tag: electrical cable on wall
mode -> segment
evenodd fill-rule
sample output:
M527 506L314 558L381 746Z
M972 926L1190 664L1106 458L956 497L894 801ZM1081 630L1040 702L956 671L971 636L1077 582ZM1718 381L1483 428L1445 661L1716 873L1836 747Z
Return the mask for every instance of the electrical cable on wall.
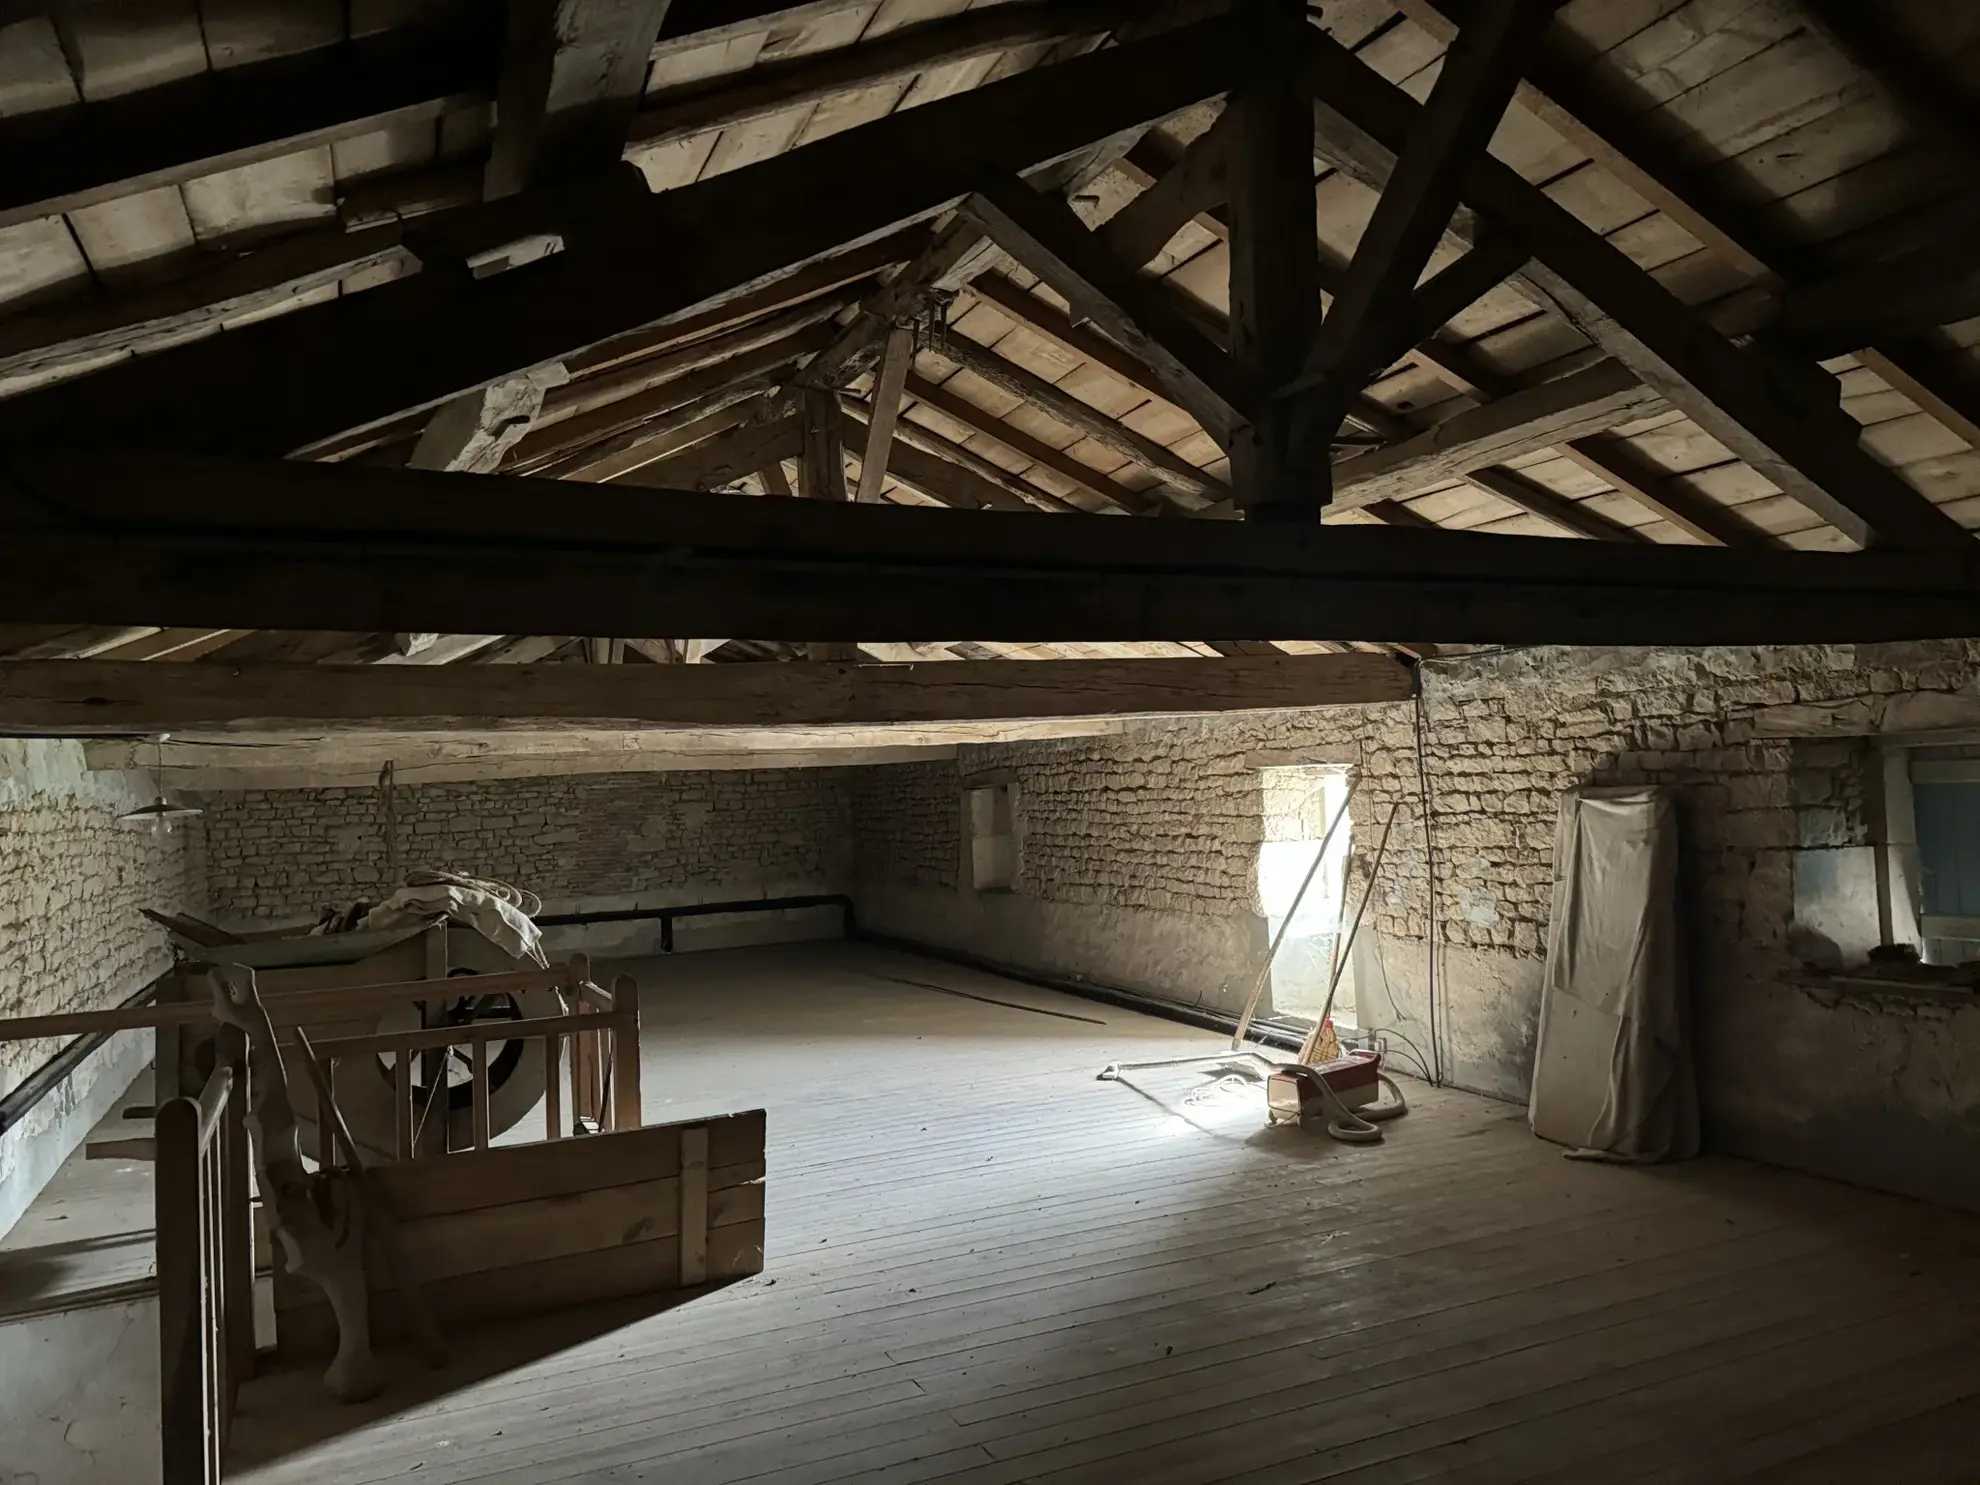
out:
M1426 749L1427 715L1420 685L1414 701L1414 739L1419 792L1419 806L1423 825L1427 892L1426 933L1426 989L1428 1008L1432 1084L1440 1087L1445 1083L1439 1021L1437 972L1441 922L1438 899L1432 804L1427 772Z

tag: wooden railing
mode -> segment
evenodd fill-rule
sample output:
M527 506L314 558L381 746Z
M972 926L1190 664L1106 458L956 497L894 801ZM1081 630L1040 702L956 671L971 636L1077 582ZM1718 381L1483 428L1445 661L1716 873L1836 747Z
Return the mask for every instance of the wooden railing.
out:
M557 989L566 1008L565 1014L467 1022L462 1025L296 1040L291 1054L315 1057L321 1076L311 1078L321 1087L334 1087L339 1062L348 1058L390 1058L393 1066L394 1156L401 1161L437 1151L423 1135L436 1106L448 1097L444 1065L457 1049L465 1049L471 1072L471 1148L486 1149L491 1139L489 1045L499 1042L541 1041L545 1072L544 1139L555 1140L567 1134L566 1107L583 1127L604 1131L640 1128L639 991L631 976L618 976L609 994L589 981L585 957L575 956L546 984L542 971L489 975L439 983L449 993L483 996L530 988ZM421 982L368 992L382 1000L384 991L401 1000L432 997L436 982ZM319 1120L318 1162L326 1168L342 1163L327 1122ZM424 1107L414 1080L421 1058L432 1058Z
M245 1062L231 1055L215 1069L197 1100L183 1097L162 1103L156 1114L155 1219L159 1302L162 1485L217 1485L236 1391L254 1367L253 1286L247 1135L239 1109L245 1102Z

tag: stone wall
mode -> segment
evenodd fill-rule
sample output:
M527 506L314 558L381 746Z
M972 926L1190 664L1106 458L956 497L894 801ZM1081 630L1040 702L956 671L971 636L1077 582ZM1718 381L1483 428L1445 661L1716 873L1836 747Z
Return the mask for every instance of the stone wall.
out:
M1804 969L1876 943L1872 736L1980 728L1980 645L1666 651L1524 650L1426 666L1421 707L1394 705L1146 725L1120 737L965 749L946 790L931 787L931 769L861 785L857 818L862 920L881 931L1230 1012L1243 1002L1265 941L1253 866L1263 826L1259 766L1272 763L1349 763L1362 779L1352 808L1359 861L1366 866L1392 810L1395 824L1354 967L1361 1023L1393 1027L1458 1085L1523 1101L1530 1079L1560 794L1581 783L1663 783L1679 789L1698 1050L1710 1131L1719 1147L1976 1207L1980 1200L1980 1008L1823 989ZM913 852L895 844L918 799L954 820L956 792L973 773L1014 779L1020 848L1014 890L990 895L923 881L929 826L916 820ZM1427 991L1433 948L1439 988L1434 1038Z
M127 998L170 965L167 936L138 912L144 907L200 913L206 908L198 826L163 837L117 822L117 815L152 799L142 780L85 773L78 744L0 740L0 1017L101 1009ZM18 1124L0 1136L0 1232L5 1232L62 1161L115 1102L150 1058L149 1036L129 1032L113 1038ZM0 1096L62 1049L62 1042L0 1042Z
M617 909L841 891L851 876L850 789L844 770L775 770L578 775L397 788L391 804L401 869L428 866L492 876L535 890L550 913ZM384 799L376 789L247 791L214 797L206 829L210 895L217 917L230 926L285 924L313 919L321 906L380 896L387 875ZM814 914L792 922L709 920L683 925L683 937L710 944L836 929L836 918ZM658 933L651 923L553 940L597 952L644 952Z

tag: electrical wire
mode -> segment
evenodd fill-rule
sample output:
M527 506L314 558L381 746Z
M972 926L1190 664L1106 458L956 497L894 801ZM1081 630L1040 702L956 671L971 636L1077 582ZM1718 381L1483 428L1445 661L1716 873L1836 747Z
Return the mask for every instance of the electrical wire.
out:
M1411 1059L1424 1082L1431 1082L1428 1062L1419 1046L1405 1034L1393 1027L1376 1027L1370 1028L1356 1027L1357 1036L1368 1037L1382 1036L1393 1038L1411 1050ZM1392 1052L1384 1055L1396 1055Z
M1426 935L1426 987L1433 1086L1443 1086L1443 1063L1439 1021L1437 972L1440 929L1432 803L1427 772L1426 751L1427 713L1420 685L1414 700L1414 736L1420 812L1423 826L1427 886Z

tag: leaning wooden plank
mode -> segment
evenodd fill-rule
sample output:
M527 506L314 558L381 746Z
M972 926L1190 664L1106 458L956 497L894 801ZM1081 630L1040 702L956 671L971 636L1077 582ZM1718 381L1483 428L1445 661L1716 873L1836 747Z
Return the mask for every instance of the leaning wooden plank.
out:
M1860 426L1817 393L1818 369L1772 363L1732 344L1693 310L1543 192L1489 154L1474 165L1464 182L1463 199L1479 213L1520 236L1535 258L1518 281L1651 384L1770 481L1862 546L1878 540L1922 548L1965 540L1962 527L1859 446ZM1324 148L1343 168L1380 185L1419 117L1419 104L1315 28L1307 37L1307 60Z
M710 631L740 639L805 634L852 642L993 635L1003 643L1196 639L1208 633L1351 640L1382 632L1444 642L1752 643L1960 637L1979 631L1972 542L1929 551L1845 555L1597 543L1333 524L1307 534L1236 521L1126 521L1094 514L1056 517L670 492L665 499L605 485L584 502L545 502L542 481L277 461L267 463L109 454L16 456L14 491L0 490L0 624L146 617L156 622L297 631L535 633L576 632L651 637ZM67 727L89 712L81 693L61 698Z
M507 730L568 727L800 726L1222 712L1407 699L1414 692L1411 674L1380 656L1342 655L1242 659L1095 660L1046 667L983 661L944 666L936 673L883 665L787 666L655 666L620 672L581 667L435 667L309 666L171 667L44 662L0 665L0 724L11 730L70 736L117 732L260 731L328 725L373 730ZM390 1001L385 991L301 992L295 999Z
M0 404L0 442L290 453L337 434L441 401L520 369L571 356L614 335L692 314L797 270L840 248L947 210L987 178L1018 174L1214 95L1229 84L1240 50L1228 26L1212 21L1040 69L864 125L754 165L656 195L614 189L555 198L532 192L474 209L448 239L456 245L497 246L533 232L564 235L567 250L490 277L428 273ZM380 356L380 345L418 344L419 356Z
M488 98L494 79L497 30L470 12L464 23L404 28L263 62L204 70L179 80L66 109L20 114L0 122L0 158L9 162L0 194L0 228L396 126L419 123Z
M1333 469L1334 508L1349 509L1407 497L1476 470L1640 419L1663 407L1665 399L1617 361L1603 361L1581 371L1470 409L1416 436L1337 464Z
M559 420L541 419L512 447L505 463L511 469L532 472L578 450L596 453L600 458L607 450L591 448L620 433L636 432L642 424L706 398L766 377L818 351L829 339L832 327L816 324L767 341L752 337L737 339L720 355L693 358L691 370L618 399L597 401L586 411L570 414ZM704 406L703 415L716 409Z

